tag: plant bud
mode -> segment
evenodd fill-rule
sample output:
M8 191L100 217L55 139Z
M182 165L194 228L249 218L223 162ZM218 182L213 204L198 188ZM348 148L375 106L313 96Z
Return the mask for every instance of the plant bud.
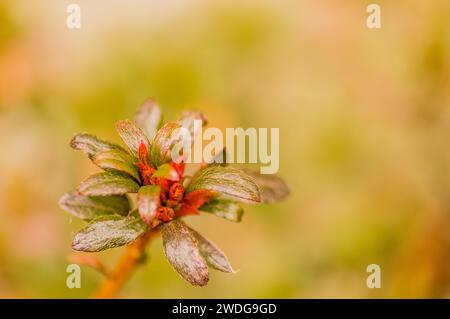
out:
M160 207L158 210L158 219L163 220L161 221L167 222L172 220L174 216L174 211L172 208L166 207Z
M172 184L169 190L169 198L175 201L180 202L184 195L184 190L183 186L179 183L175 183L173 184Z

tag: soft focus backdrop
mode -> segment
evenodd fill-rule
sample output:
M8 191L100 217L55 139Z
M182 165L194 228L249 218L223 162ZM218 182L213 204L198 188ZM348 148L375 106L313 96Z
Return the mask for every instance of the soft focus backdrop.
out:
M83 266L81 290L66 288L66 268L72 235L83 225L58 208L57 199L96 169L84 155L69 148L68 142L75 133L85 131L120 142L114 130L114 121L131 116L147 96L155 97L170 120L185 108L195 108L206 112L213 127L280 127L281 140L281 174L291 187L292 195L283 203L265 207L247 207L243 222L236 224L211 216L191 217L189 222L225 250L238 273L232 276L213 271L207 288L192 288L172 270L163 255L160 239L150 246L150 263L138 270L122 292L121 297L205 298L262 297L450 297L450 1L442 0L377 1L382 9L382 29L372 31L366 27L368 1L267 1L204 1L165 0L155 1L73 1L81 6L81 29L66 29L67 1L0 1L0 297L55 297L59 298L90 297L101 281L101 275ZM373 262L382 268L382 289L366 288L366 267ZM121 248L98 255L111 267L121 252Z

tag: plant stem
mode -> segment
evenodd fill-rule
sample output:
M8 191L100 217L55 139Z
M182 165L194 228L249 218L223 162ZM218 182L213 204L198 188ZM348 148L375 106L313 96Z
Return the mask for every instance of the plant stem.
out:
M106 299L111 298L115 298L131 275L142 262L142 259L145 255L145 249L153 236L157 235L158 231L150 230L139 237L131 244L127 246L125 251L116 265L95 295L96 298L101 298Z

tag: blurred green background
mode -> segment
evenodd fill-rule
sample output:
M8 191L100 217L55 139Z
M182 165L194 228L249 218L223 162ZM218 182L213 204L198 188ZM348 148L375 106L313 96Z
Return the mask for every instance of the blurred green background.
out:
M450 297L450 1L442 0L376 1L381 5L382 29L367 29L367 1L269 1L201 1L74 1L81 6L81 29L66 28L68 1L20 1L0 1L0 297L45 297L67 298L90 297L103 278L90 268L82 267L82 289L66 288L66 268L72 235L83 225L58 208L57 199L96 169L83 154L70 150L68 142L75 133L85 131L119 142L113 122L131 116L148 96L156 98L169 120L188 107L204 111L214 127L280 127L280 173L291 187L291 197L280 205L247 207L243 222L236 224L210 216L190 217L188 222L221 247L239 272L233 276L213 271L207 288L193 288L179 278L164 258L160 239L149 248L151 262L138 270L122 292L120 297L207 298L417 297ZM366 288L366 266L372 263L382 266L382 289ZM121 254L121 248L98 255L111 267Z

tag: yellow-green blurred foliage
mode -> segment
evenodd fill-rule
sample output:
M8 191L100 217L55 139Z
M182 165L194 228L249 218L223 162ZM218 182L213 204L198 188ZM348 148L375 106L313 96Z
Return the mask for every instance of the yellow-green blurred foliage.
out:
M169 120L186 107L200 109L208 115L212 127L280 127L280 173L290 185L292 194L285 202L270 206L248 206L242 223L236 224L210 216L191 217L188 222L219 245L228 255L238 274L232 275L214 272L207 288L193 288L179 278L164 258L160 239L150 246L151 261L136 273L120 295L124 297L226 297L450 297L450 4L448 0L377 1L382 9L382 29L373 30L366 28L366 1L293 0L153 1L74 1L81 6L81 30L66 28L66 6L73 1L0 1L0 297L90 297L103 278L94 271L83 267L81 289L66 288L66 268L72 235L84 224L69 217L57 204L59 196L96 170L85 156L70 149L68 143L74 133L86 131L118 142L113 122L131 116L148 95L157 99ZM382 289L366 288L366 266L372 263L382 266ZM111 267L120 255L121 248L98 254Z

